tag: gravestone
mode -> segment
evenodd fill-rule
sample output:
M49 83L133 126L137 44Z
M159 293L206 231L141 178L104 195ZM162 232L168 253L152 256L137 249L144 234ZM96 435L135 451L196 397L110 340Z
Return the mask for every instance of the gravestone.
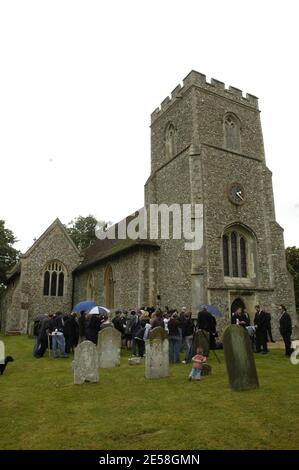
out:
M292 334L292 338L295 340L299 340L299 325L295 325L293 328Z
M98 361L98 353L96 347L94 343L86 340L81 343L75 348L74 359L72 363L72 367L74 372L74 384L82 384L85 382L99 382Z
M225 330L223 334L223 342L224 354L228 376L230 386L232 390L239 390L237 391L254 389L259 387L258 379L253 352L250 341L249 335L243 327L236 325L230 325Z
M112 327L108 327L98 332L98 338L97 347L99 358L99 368L112 368L120 366L121 335L119 331Z
M190 356L190 360L196 354L197 348L201 348L203 351L203 355L208 357L209 355L209 332L202 330L197 330L194 334L193 336L191 352Z
M153 340L154 339L162 339L168 338L168 334L164 328L160 327L155 327L149 331L149 339Z
M149 379L166 377L169 376L169 346L167 334L163 328L157 327L151 331L150 339L145 341L145 349L146 353L145 358L145 377Z
M4 364L5 362L5 349L4 342L0 340L0 364Z

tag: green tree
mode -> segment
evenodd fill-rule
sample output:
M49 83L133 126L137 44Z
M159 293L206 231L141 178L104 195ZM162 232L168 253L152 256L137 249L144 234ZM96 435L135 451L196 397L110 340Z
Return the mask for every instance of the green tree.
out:
M5 288L6 281L6 277L8 272L14 265L17 261L19 257L20 252L12 246L17 242L16 238L11 230L5 227L5 221L0 219L0 298Z
M286 255L287 265L290 272L293 276L294 280L295 296L296 306L297 312L299 309L299 248L298 248L294 246L292 247L287 247L286 250Z
M96 228L97 224L104 225L107 223L103 221L99 221L92 215L85 216L87 217L79 216L67 224L66 228L69 234L76 245L80 249L85 249L97 239L96 234Z

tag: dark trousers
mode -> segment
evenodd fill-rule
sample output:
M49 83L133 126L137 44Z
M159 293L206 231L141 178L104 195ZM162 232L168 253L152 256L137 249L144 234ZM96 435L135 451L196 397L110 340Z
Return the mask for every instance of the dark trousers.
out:
M292 354L293 350L291 346L291 333L283 333L282 335L284 343L285 343L285 355L290 356Z
M259 328L257 328L256 335L256 352L261 352L261 348L264 351L268 351L267 346L267 330L259 330Z
M42 357L44 357L43 356L45 352L48 347L48 340L47 336L41 337L38 343L37 348L35 355L35 356Z
M143 339L139 338L135 338L136 348L136 352L139 357L143 357L145 352L145 343Z

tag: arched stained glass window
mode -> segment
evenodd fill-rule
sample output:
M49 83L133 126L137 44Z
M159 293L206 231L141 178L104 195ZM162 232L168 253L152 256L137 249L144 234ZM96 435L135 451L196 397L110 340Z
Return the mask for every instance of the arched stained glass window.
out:
M225 276L229 276L229 239L227 235L224 235L223 238L223 258L224 274Z
M241 277L247 277L247 268L246 249L246 242L244 238L242 236L240 239L240 253L241 271Z
M50 281L50 273L48 270L44 272L44 276L43 291L43 295L47 296L49 295Z
M43 272L43 296L63 296L65 292L65 282L66 270L63 264L58 261L52 261L48 262Z
M233 277L238 277L238 258L237 239L237 234L234 232L232 232L231 235L231 243L232 263L232 271Z

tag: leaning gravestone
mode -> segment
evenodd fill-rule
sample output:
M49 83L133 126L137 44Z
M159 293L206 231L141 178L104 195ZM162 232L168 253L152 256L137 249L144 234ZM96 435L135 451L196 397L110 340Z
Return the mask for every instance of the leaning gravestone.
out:
M166 377L169 376L169 351L168 336L165 330L161 327L157 327L150 331L149 339L145 341L145 349L146 353L145 360L145 377L149 379Z
M192 348L190 356L190 360L196 354L197 348L201 348L203 351L203 355L208 357L209 355L209 332L202 330L198 330L194 333L192 343Z
M112 368L120 366L121 335L119 331L112 327L108 327L101 330L98 334L98 340L97 347L99 358L99 368Z
M74 384L82 384L85 382L99 382L98 361L98 355L96 347L94 343L90 341L84 341L75 348L74 359L72 365L74 373Z
M230 325L225 330L223 334L223 346L226 365L230 385L231 389L239 391L244 390L254 389L259 387L258 379L253 352L248 334L243 327L236 325Z

